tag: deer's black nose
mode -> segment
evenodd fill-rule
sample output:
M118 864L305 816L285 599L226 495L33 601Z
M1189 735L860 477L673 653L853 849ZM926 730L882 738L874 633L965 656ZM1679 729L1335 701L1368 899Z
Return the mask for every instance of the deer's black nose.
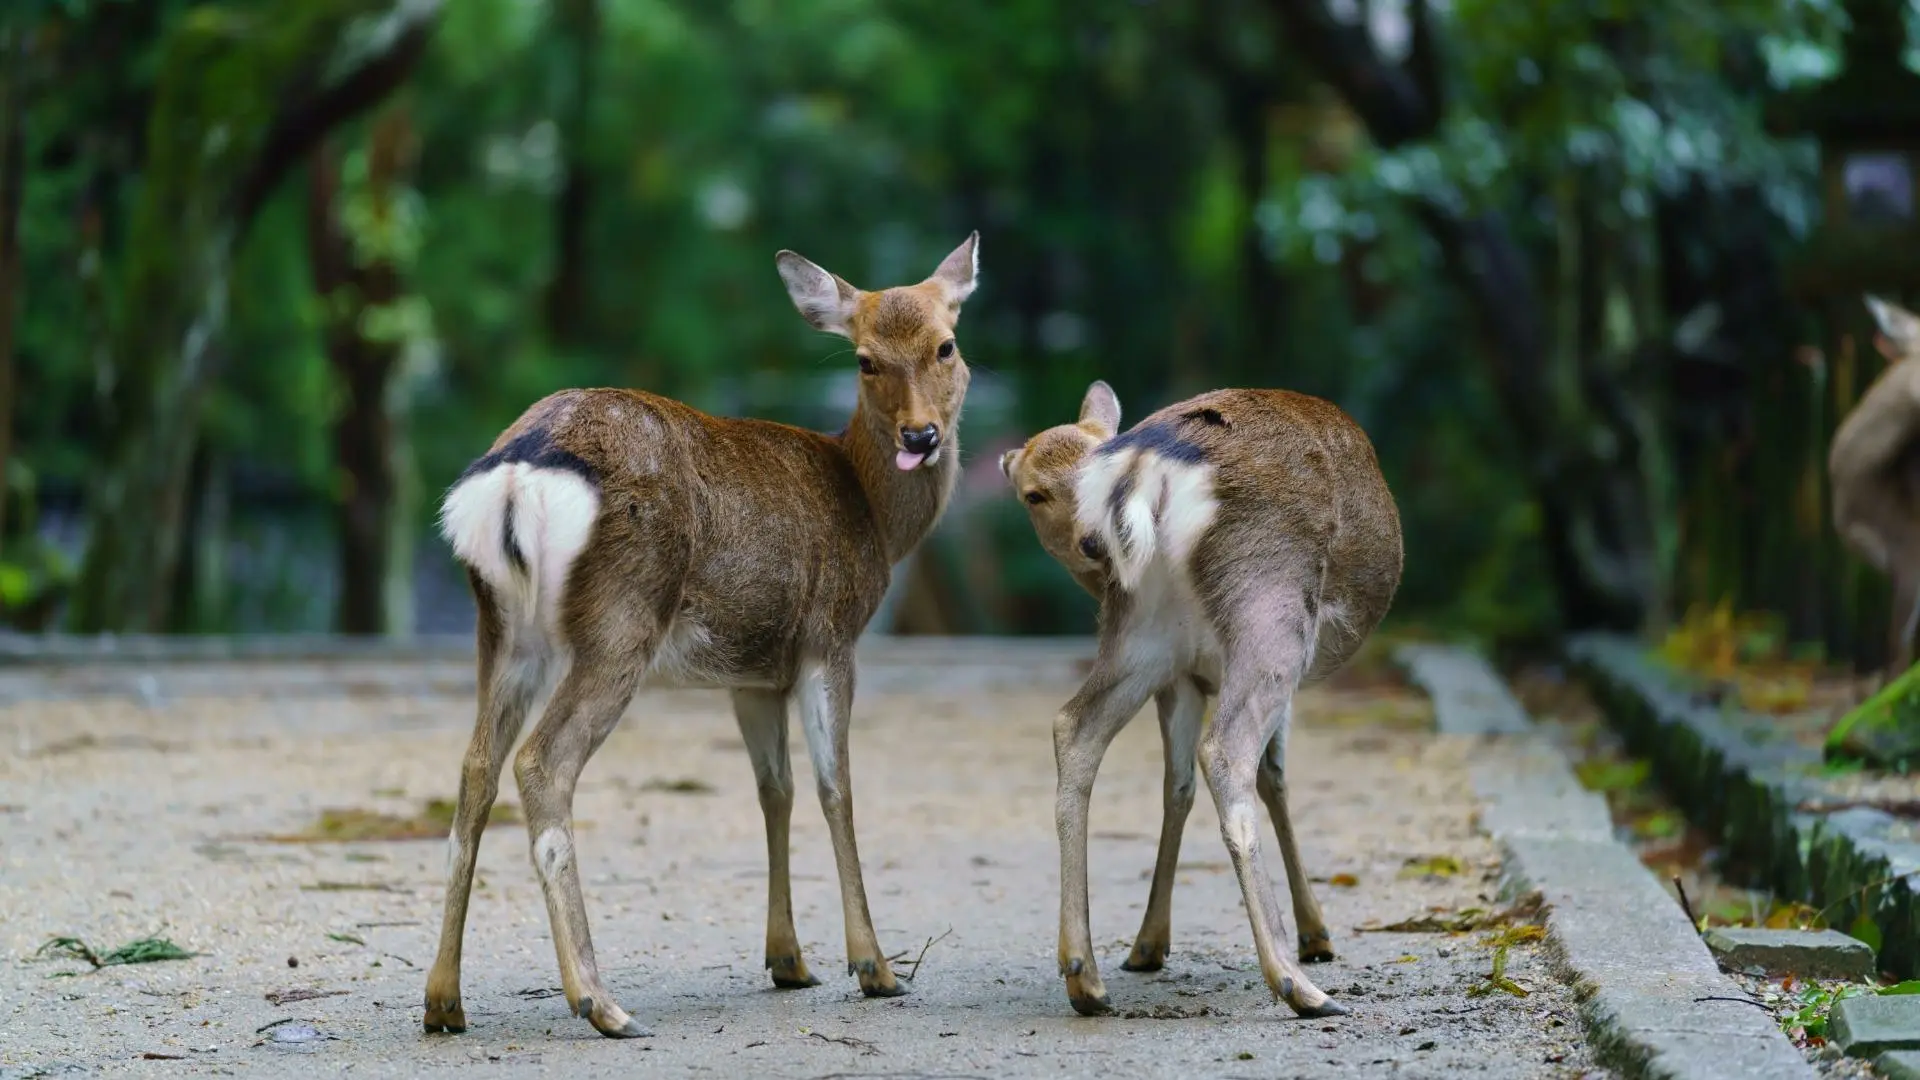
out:
M1080 538L1078 546L1082 554L1088 558L1096 561L1104 558L1104 550L1099 540L1094 535L1085 535Z
M900 431L902 446L907 452L915 454L930 454L939 444L939 433L936 426L930 424L921 429L915 430L903 427Z

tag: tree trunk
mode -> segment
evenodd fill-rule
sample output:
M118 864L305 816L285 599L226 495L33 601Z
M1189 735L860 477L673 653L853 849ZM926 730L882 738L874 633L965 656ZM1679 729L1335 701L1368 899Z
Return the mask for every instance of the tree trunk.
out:
M1551 379L1552 343L1527 256L1497 212L1468 213L1448 202L1416 197L1413 209L1441 251L1450 277L1465 293L1483 331L1482 353L1524 477L1541 510L1544 553L1565 626L1636 628L1658 597L1658 579L1650 578L1652 538L1637 534L1648 496L1638 457L1622 453L1604 462L1594 458L1584 443L1593 423L1606 426L1623 450L1639 451L1635 431L1621 428L1609 405L1592 418L1566 417ZM1404 66L1387 62L1378 52L1366 28L1335 19L1323 0L1269 0L1297 57L1316 70L1364 123L1376 145L1389 150L1431 136L1442 115L1435 41L1425 3L1412 4L1413 50ZM1611 394L1622 391L1612 383L1600 388ZM1637 502L1637 512L1620 509Z
M392 335L374 337L367 334L368 314L391 308L403 297L400 270L388 256L360 259L343 223L339 162L330 144L322 142L311 162L308 208L309 250L316 291L326 312L325 351L344 392L343 408L333 425L340 591L334 627L343 634L389 633L387 587L397 540L397 443L388 398L404 343ZM412 125L405 109L393 109L376 125L368 145L367 193L375 219L387 219L414 158Z
M17 314L21 255L18 229L24 182L24 46L18 39L22 32L17 28L0 34L0 554L4 554L14 399L14 331Z
M565 180L555 204L554 266L544 303L549 334L557 344L577 344L586 334L590 298L587 273L587 235L595 185L585 149L591 142L590 121L597 79L597 50L600 21L599 0L559 0L554 19L567 45L574 82L567 117L561 128Z
M441 0L311 0L270 17L246 10L181 21L163 42L139 195L126 245L121 313L110 333L110 393L102 411L107 441L89 501L89 535L72 613L74 628L84 632L157 629L168 625L189 467L199 435L201 409L216 374L233 254L265 199L326 133L383 99L412 71L437 20ZM259 100L279 103L264 125L252 115ZM367 17L383 23L371 36L347 33ZM218 96L203 92L211 82L224 87Z

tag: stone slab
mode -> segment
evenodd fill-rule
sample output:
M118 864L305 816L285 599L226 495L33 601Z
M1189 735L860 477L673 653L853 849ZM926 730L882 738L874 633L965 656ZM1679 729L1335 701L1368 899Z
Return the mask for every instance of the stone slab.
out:
M1576 986L1589 1036L1603 1060L1626 1077L1668 1080L1718 1080L1723 1077L1810 1078L1817 1074L1766 1013L1738 1000L1747 996L1725 976L1681 908L1614 834L1603 797L1581 788L1558 748L1533 728L1524 711L1482 657L1437 645L1398 649L1394 657L1434 699L1437 727L1444 733L1485 740L1486 748L1471 773L1484 828L1504 850L1503 892L1509 896L1538 888L1548 907L1548 942L1563 977Z
M1829 1028L1834 1043L1850 1056L1868 1058L1890 1050L1920 1050L1920 995L1864 996L1844 999L1833 1006Z
M1836 930L1771 929L1762 927L1723 927L1709 930L1703 939L1723 967L1730 970L1751 973L1755 970L1770 976L1792 975L1824 979L1866 979L1874 973L1875 951L1864 942Z
M1408 644L1395 649L1394 660L1407 670L1411 679L1427 693L1435 705L1437 727L1444 734L1522 734L1530 730L1530 722L1520 705L1484 658L1463 648L1428 644Z
M1877 1071L1888 1080L1920 1080L1920 1051L1902 1050L1884 1052L1876 1058L1874 1064Z

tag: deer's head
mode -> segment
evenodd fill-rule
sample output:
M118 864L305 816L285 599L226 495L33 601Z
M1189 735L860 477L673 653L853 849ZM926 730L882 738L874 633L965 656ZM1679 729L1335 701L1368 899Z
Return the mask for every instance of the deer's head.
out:
M1875 346L1891 364L1920 357L1920 317L1898 305L1869 294L1864 299L1875 321L1878 331Z
M1085 394L1077 422L1050 428L1032 437L1022 448L1006 452L1000 459L1001 468L1024 503L1043 549L1079 578L1096 578L1106 572L1098 550L1082 544L1076 524L1075 484L1081 463L1093 450L1117 434L1121 408L1114 393L1104 381L1094 381Z
M942 261L932 275L919 284L866 292L793 252L784 249L775 256L778 268L794 305L813 327L851 339L860 369L859 410L855 422L878 426L894 441L896 466L904 472L938 461L944 449L952 444L953 432L971 375L953 335L962 304L975 288L978 265L978 232L974 233Z

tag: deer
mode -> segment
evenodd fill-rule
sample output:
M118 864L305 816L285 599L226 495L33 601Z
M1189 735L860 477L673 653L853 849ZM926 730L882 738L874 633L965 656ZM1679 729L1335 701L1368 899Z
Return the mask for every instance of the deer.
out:
M1332 939L1304 869L1289 814L1285 760L1295 690L1338 671L1354 655L1391 606L1404 566L1398 511L1364 430L1334 403L1281 389L1215 390L1163 408L1120 434L1120 404L1110 386L1097 380L1086 391L1077 422L1049 428L1000 457L1001 468L1024 503L1043 549L1100 601L1097 655L1083 684L1055 717L1056 811L1062 882L1058 960L1071 1006L1084 1016L1113 1010L1092 950L1087 883L1088 808L1098 767L1114 736L1153 698L1166 751L1162 827L1146 912L1124 970L1158 971L1170 951L1171 894L1184 825L1192 804L1197 751L1245 902L1263 974L1271 993L1303 1018L1345 1014L1276 944L1283 925L1257 840L1256 792L1272 819L1290 886L1301 962L1332 960ZM1215 718L1202 736L1206 697L1217 697Z
M447 490L441 508L440 529L466 571L477 608L477 719L464 758L449 846L446 898L437 956L426 981L426 1031L465 1031L459 981L465 921L478 847L507 755L539 695L552 684L551 697L513 760L535 873L543 889L568 1010L610 1038L652 1034L621 1007L596 967L570 817L577 779L649 675L727 690L752 767L766 830L769 875L765 960L775 988L818 986L801 953L792 914L788 851L793 789L788 742L790 711L799 716L838 870L849 973L869 998L904 994L875 936L856 842L848 739L857 642L888 586L892 567L934 529L960 472L957 424L971 375L953 335L962 305L977 285L979 236L974 232L919 284L866 292L790 250L777 252L775 263L792 302L811 327L851 340L859 371L856 409L843 431L829 435L756 419L714 417L662 396L631 389L573 389L550 394L527 409Z
M1892 580L1893 594L1886 646L1888 662L1881 681L1889 681L1913 664L1915 628L1920 622L1920 366L1910 362L1920 355L1920 319L1907 309L1870 294L1864 298L1877 327L1876 347L1889 363L1837 428L1829 445L1828 465L1834 527L1850 550Z

